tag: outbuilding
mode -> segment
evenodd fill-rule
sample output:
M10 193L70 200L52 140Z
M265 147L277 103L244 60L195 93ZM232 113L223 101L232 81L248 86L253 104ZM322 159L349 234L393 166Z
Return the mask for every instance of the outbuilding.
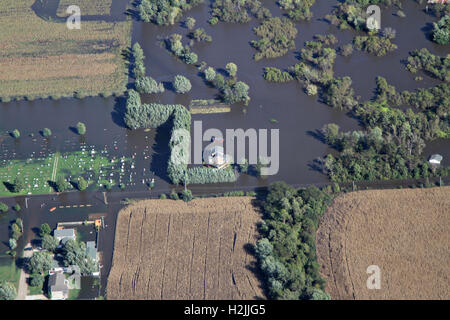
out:
M440 165L441 161L443 160L443 156L438 154L434 154L430 156L429 163L435 165Z

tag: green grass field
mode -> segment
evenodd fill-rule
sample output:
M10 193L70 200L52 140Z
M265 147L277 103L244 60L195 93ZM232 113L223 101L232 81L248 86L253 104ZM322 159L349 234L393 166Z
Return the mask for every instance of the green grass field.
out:
M7 102L13 99L59 98L63 96L73 96L78 91L80 97L102 95L109 96L114 93L121 94L126 90L127 77L128 70L122 55L123 50L131 45L131 20L114 22L96 21L82 21L80 30L67 28L65 21L52 21L39 16L30 8L36 0L1 0L0 8L0 99ZM106 0L99 1L107 5Z
M76 300L78 297L81 291L81 289L73 289L69 290L69 295L68 300Z
M17 290L21 271L18 267L17 269L14 259L7 257L5 258L0 258L0 281L4 281L13 283Z

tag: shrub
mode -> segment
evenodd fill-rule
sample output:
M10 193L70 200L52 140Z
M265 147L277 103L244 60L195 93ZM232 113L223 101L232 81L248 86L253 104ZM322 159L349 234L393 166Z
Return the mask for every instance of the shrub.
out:
M184 94L190 91L192 87L191 82L185 77L181 75L177 75L174 80L173 85L176 92L180 94Z
M212 41L212 37L206 33L206 32L203 28L199 28L192 32L188 36L192 39L198 42L202 42L200 41L206 42L210 42Z
M171 198L169 199L175 200L179 200L179 197L177 192L173 191L172 191L169 196Z
M192 194L191 190L187 189L185 190L183 190L181 194L182 198L183 201L188 202L194 199L193 195Z
M13 207L13 208L16 212L20 212L21 210L21 206L20 205L16 203Z
M161 194L159 198L162 200L167 199L167 198L166 194Z
M8 205L4 204L6 203L0 202L0 212L2 213L6 213L9 209Z
M78 122L76 126L77 133L80 135L84 135L86 132L86 127L84 123L80 122Z
M18 139L20 137L20 133L18 129L14 129L11 134L13 138Z
M217 24L219 21L220 20L216 17L213 17L209 19L208 22L209 24L213 26Z
M43 137L47 138L51 136L52 135L52 131L48 128L44 128L42 131L42 133Z
M187 182L190 184L201 184L216 183L220 183L235 182L237 179L232 169L219 169L203 167L195 167L187 170ZM182 177L182 181L184 182L184 177Z

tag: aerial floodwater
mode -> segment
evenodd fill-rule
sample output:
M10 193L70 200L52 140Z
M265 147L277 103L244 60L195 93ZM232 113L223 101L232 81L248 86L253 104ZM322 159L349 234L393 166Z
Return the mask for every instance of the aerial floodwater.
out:
M173 185L167 173L167 164L170 154L171 126L163 125L157 128L131 130L125 125L126 99L122 94L106 97L46 99L0 102L0 167L12 167L11 171L2 171L2 181L13 179L27 163L38 160L32 181L27 181L34 192L14 197L8 193L8 183L1 182L0 193L3 202L10 206L18 203L22 208L20 218L24 220L25 236L17 243L20 248L37 237L39 227L43 222L55 227L60 222L82 221L103 217L105 227L100 230L97 246L102 253L101 284L83 285L79 298L89 298L105 294L107 277L111 267L116 217L126 198L154 198L181 189L182 185ZM299 34L295 40L295 48L279 58L254 60L255 51L250 42L259 39L252 30L262 22L255 18L245 24L220 22L213 26L207 21L211 18L211 1L204 3L186 12L182 21L188 16L196 19L196 28L203 28L214 41L196 43L193 49L198 56L198 63L204 61L226 75L226 64L233 61L238 66L237 77L249 86L250 104L234 103L228 113L192 114L191 133L193 137L194 123L201 123L202 133L209 129L218 129L225 133L227 129L267 129L269 142L272 129L279 129L279 170L275 175L262 176L241 173L235 182L187 186L196 194L218 194L234 190L254 191L257 187L265 187L276 181L283 181L293 186L324 185L330 182L330 178L316 166L316 160L337 152L324 141L319 131L327 124L336 123L342 132L363 130L363 126L351 112L330 107L321 100L320 95L308 95L297 81L278 83L266 81L263 76L265 67L274 67L285 70L299 62L300 49L317 34L335 35L339 42L335 48L352 42L354 36L366 34L352 28L341 30L324 19L336 6L335 1L318 1L312 6L313 18L309 21L294 22ZM405 1L402 9L408 18L399 18L392 7L382 11L381 24L396 29L396 37L392 40L399 48L381 58L356 49L351 56L337 55L333 68L335 77L349 76L359 103L372 99L376 94L376 78L381 75L399 92L433 87L443 82L438 79L424 76L422 81L415 81L416 75L406 69L406 61L411 51L425 47L433 55L444 56L449 53L448 46L439 45L429 40L430 27L437 18L425 13L416 1ZM165 86L165 92L160 94L141 94L142 103L180 104L188 107L193 99L220 99L218 90L205 80L203 73L193 65L185 64L167 50L163 41L173 33L185 35L188 31L183 22L168 26L158 26L153 23L144 23L133 18L131 44L138 42L143 50L147 74ZM55 193L50 184L56 180L57 166L73 178L82 173L95 183L82 192ZM0 216L0 266L11 264L10 257L4 253L8 248L8 230L11 221L19 215L11 210ZM430 155L438 153L443 156L442 166L448 165L450 157L450 139L438 138L427 142L421 156L425 162ZM124 11L130 0L113 0L109 16L89 15L86 20L120 21L126 18ZM186 94L177 94L172 84L175 75L188 76L193 88ZM283 12L274 1L260 1L276 17L283 17ZM37 4L34 8L37 15L51 17L58 6L41 8ZM76 126L80 122L86 126L86 134L78 135ZM14 139L11 134L16 128L20 133L20 139ZM49 137L43 131L44 127L52 129ZM202 150L211 141L203 141ZM269 144L269 156L274 149ZM88 155L96 155L95 162ZM127 88L132 88L131 78Z

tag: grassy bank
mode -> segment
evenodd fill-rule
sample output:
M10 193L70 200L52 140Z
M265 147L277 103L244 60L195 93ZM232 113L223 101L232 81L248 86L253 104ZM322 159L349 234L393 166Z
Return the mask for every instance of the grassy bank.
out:
M50 97L55 99L65 96L95 96L101 94L107 96L124 91L127 81L127 71L125 63L121 55L123 49L130 45L131 21L110 22L98 21L81 21L81 30L71 30L67 28L65 21L53 21L49 19L45 20L37 15L32 8L34 0L2 0L0 4L0 83L0 99L4 101L25 99L30 100Z
M66 13L67 8L72 5L76 5L80 7L81 15L109 15L111 6L113 0L98 0L92 1L94 0L60 0L59 5L57 11L57 15L60 17L65 17L70 15Z
M0 282L3 281L13 283L17 290L19 281L20 275L20 269L16 267L15 260L9 257L5 257L7 258L0 258Z

